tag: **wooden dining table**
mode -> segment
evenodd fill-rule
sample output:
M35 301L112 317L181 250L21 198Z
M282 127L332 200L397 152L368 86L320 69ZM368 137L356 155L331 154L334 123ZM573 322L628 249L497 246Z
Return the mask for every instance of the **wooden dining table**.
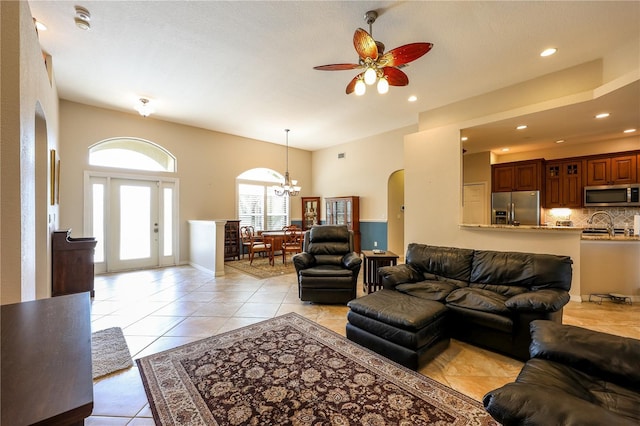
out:
M273 260L276 251L282 251L279 250L282 246L285 234L285 231L281 230L268 230L266 231L259 231L258 233L262 238L266 242L271 244L271 251L270 255ZM301 238L303 238L305 231L301 230L292 231Z

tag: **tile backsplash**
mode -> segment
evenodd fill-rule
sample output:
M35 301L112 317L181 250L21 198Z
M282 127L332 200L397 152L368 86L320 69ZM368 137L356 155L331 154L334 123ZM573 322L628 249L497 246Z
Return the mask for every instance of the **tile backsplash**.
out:
M607 226L607 220L605 215L599 215L595 217L592 224L586 223L592 214L598 211L605 211L611 215L613 219L615 228L633 228L634 220L634 215L640 215L640 207L636 208L618 207L605 207L601 208L589 208L569 209L570 214L566 214L568 209L560 209L560 214L557 214L558 209L545 209L542 222L548 225L554 226L557 220L571 220L574 227L586 228L590 227L603 228Z

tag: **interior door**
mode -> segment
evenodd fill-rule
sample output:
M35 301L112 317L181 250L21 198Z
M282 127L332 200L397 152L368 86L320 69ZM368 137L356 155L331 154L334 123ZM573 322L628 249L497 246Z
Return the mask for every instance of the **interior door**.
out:
M112 179L110 187L110 216L108 268L111 271L154 267L159 265L159 223L158 182L154 181L123 179Z

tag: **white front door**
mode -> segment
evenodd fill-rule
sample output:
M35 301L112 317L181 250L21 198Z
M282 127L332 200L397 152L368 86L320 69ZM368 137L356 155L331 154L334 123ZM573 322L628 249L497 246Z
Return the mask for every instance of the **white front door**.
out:
M89 231L98 241L95 254L96 272L110 272L134 269L142 269L175 264L176 199L175 182L128 178L93 176L89 177L90 191L92 201L85 219L90 222Z
M159 225L158 182L123 179L112 179L111 184L110 241L108 257L111 271L154 267L159 265L158 255L159 249Z

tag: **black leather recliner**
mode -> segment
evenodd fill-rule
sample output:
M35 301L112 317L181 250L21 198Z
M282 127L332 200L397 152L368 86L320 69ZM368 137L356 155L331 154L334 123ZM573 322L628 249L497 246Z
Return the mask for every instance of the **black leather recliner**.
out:
M293 261L297 273L299 294L300 300L330 304L345 304L356 297L357 281L362 261L358 254L354 252L353 232L349 231L346 226L334 225L321 225L313 227L305 233L303 244L303 252L295 255Z
M515 381L486 394L483 399L484 407L494 418L505 426L518 425L609 426L640 425L640 340L602 333L574 326L562 325L547 320L536 320L531 323L531 334L530 359L526 363Z

